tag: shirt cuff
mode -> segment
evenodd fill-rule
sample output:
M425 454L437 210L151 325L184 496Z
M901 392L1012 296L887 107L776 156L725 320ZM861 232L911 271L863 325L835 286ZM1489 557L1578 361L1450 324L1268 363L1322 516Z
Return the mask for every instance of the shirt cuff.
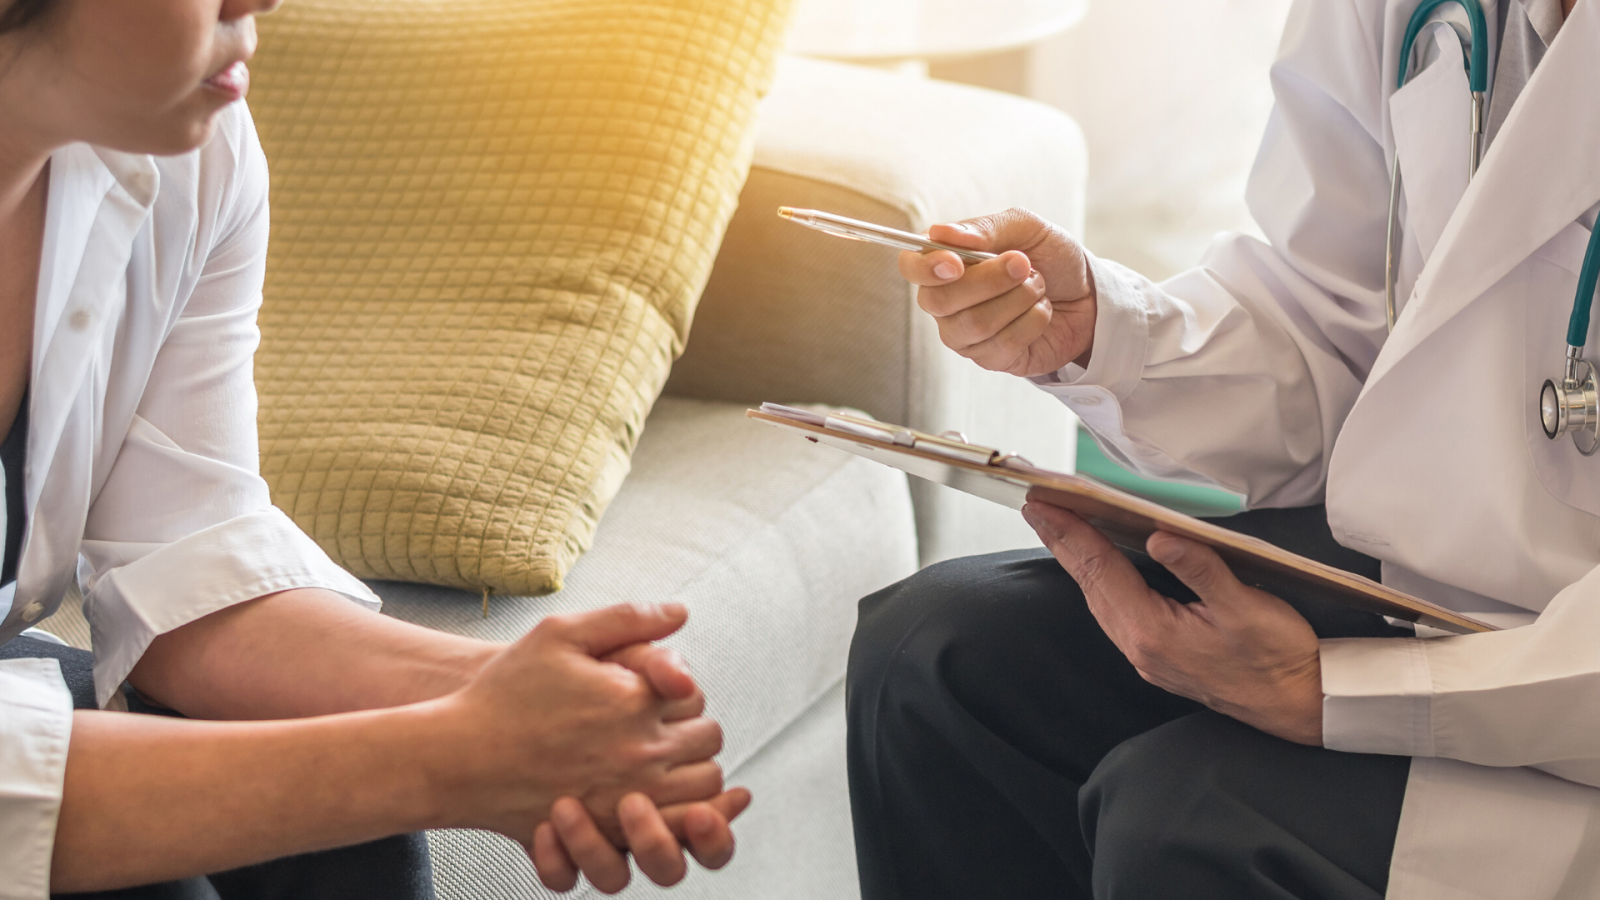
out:
M1110 392L1116 400L1125 399L1142 379L1149 335L1149 308L1144 293L1151 282L1122 266L1085 252L1087 267L1096 291L1096 320L1092 355L1086 368L1071 362L1056 372L1030 379L1041 388L1067 399L1075 394L1074 388L1100 388Z
M281 511L274 507L207 528L181 540L154 548L85 541L85 553L105 560L120 552L138 557L109 569L90 587L84 608L95 651L95 681L97 700L103 707L111 700L154 638L219 610L266 595L293 589L320 588L334 591L375 611L381 607L380 599L358 579L341 569Z
M1423 638L1357 638L1321 640L1320 652L1323 699L1323 738L1325 748L1347 752L1429 757L1435 755L1431 718L1432 680Z
M0 756L0 874L0 900L48 900L49 882L54 839L59 815L73 712L73 702L55 659L18 659L0 661Z

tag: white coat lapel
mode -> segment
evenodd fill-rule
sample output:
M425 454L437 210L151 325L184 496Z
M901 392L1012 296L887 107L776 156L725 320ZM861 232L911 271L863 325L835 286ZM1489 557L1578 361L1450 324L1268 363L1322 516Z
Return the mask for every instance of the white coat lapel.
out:
M1430 259L1448 222L1468 186L1470 110L1468 79L1463 67L1460 49L1452 34L1437 30L1431 36L1439 54L1436 60L1390 98L1390 121L1393 129L1395 150L1400 160L1405 202L1405 233L1416 242L1422 260Z
M1393 368L1394 364L1600 200L1600 115L1587 97L1595 59L1600 57L1600 3L1579 3L1527 85L1439 239L1437 250L1426 264L1393 335L1381 353L1368 380L1369 389Z

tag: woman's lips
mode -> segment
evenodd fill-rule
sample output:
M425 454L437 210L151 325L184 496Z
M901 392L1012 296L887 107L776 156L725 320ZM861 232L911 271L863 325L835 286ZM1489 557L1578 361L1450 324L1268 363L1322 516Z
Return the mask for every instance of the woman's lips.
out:
M249 86L249 71L247 65L242 61L234 63L215 75L205 80L203 84L236 100L242 98L247 94Z

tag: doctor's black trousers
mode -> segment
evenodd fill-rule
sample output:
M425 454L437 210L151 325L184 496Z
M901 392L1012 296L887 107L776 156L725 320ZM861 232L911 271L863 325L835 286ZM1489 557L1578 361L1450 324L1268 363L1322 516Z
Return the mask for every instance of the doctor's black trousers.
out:
M863 900L933 900L937 898L1098 898L1102 900L1376 899L1383 897L1409 771L1410 758L1342 753L1284 742L1144 682L1098 626L1076 585L1053 558L1039 549L942 562L863 600L849 662L848 691L850 787ZM1261 510L1216 521L1338 567L1376 578L1377 562L1335 544L1320 509ZM1380 617L1288 597L1322 637L1390 637L1410 635ZM1177 601L1193 602L1194 594L1149 559L1135 559L1148 584Z

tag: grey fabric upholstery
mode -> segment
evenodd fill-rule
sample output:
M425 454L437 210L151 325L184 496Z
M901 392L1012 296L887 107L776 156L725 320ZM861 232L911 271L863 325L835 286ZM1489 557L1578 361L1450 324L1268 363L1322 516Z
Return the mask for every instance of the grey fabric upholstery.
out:
M756 790L756 804L736 826L742 849L728 872L695 873L670 896L686 899L847 900L857 894L844 761L843 701L839 686L859 598L934 560L1036 543L1013 511L927 484L908 485L898 473L743 419L743 405L769 399L857 407L885 419L931 430L959 429L1051 466L1071 467L1074 421L1056 401L1008 376L984 373L940 345L933 325L897 273L893 252L828 238L778 220L776 205L818 207L911 230L1020 204L1077 231L1082 221L1085 159L1081 136L1070 118L1020 98L860 68L790 58L765 105L753 169L695 321L687 349L647 424L629 476L598 529L594 547L569 573L566 590L546 598L493 598L489 620L481 619L479 597L431 587L378 583L389 614L453 632L510 641L550 612L591 608L622 600L679 600L691 607L691 625L673 641L690 659L729 735L722 761L732 780ZM546 897L517 846L493 835L451 830L431 834L442 900ZM78 609L65 607L43 626L85 648L89 633ZM659 897L660 889L636 882L626 897Z
M1078 127L1061 112L1015 96L851 66L788 57L764 105L754 164L697 315L684 357L674 367L667 394L749 402L784 399L855 406L887 420L933 431L958 430L1049 467L1071 470L1075 453L1075 420L1062 404L1008 375L985 372L940 345L932 319L917 309L914 291L898 276L896 254L884 248L842 241L800 228L775 216L778 205L819 208L916 232L935 224L1023 205L1076 233L1082 229L1086 153ZM1013 511L923 483L913 483L921 563L1035 544L1033 533Z
M564 591L540 598L495 597L487 620L481 617L479 597L450 589L398 583L375 583L389 615L448 631L496 640L513 640L550 613L590 609L622 601L673 601L687 604L692 619L684 631L665 642L684 653L709 697L709 710L724 726L727 743L719 761L733 773L833 688L842 676L858 598L911 573L916 566L910 499L901 474L838 451L813 445L744 417L742 405L664 397L653 412L634 457L634 468L607 513L592 550L573 568ZM441 899L545 897L519 848L502 838L472 831L435 834L433 848ZM699 873L691 879L713 890L715 877ZM802 807L792 818L812 815Z

